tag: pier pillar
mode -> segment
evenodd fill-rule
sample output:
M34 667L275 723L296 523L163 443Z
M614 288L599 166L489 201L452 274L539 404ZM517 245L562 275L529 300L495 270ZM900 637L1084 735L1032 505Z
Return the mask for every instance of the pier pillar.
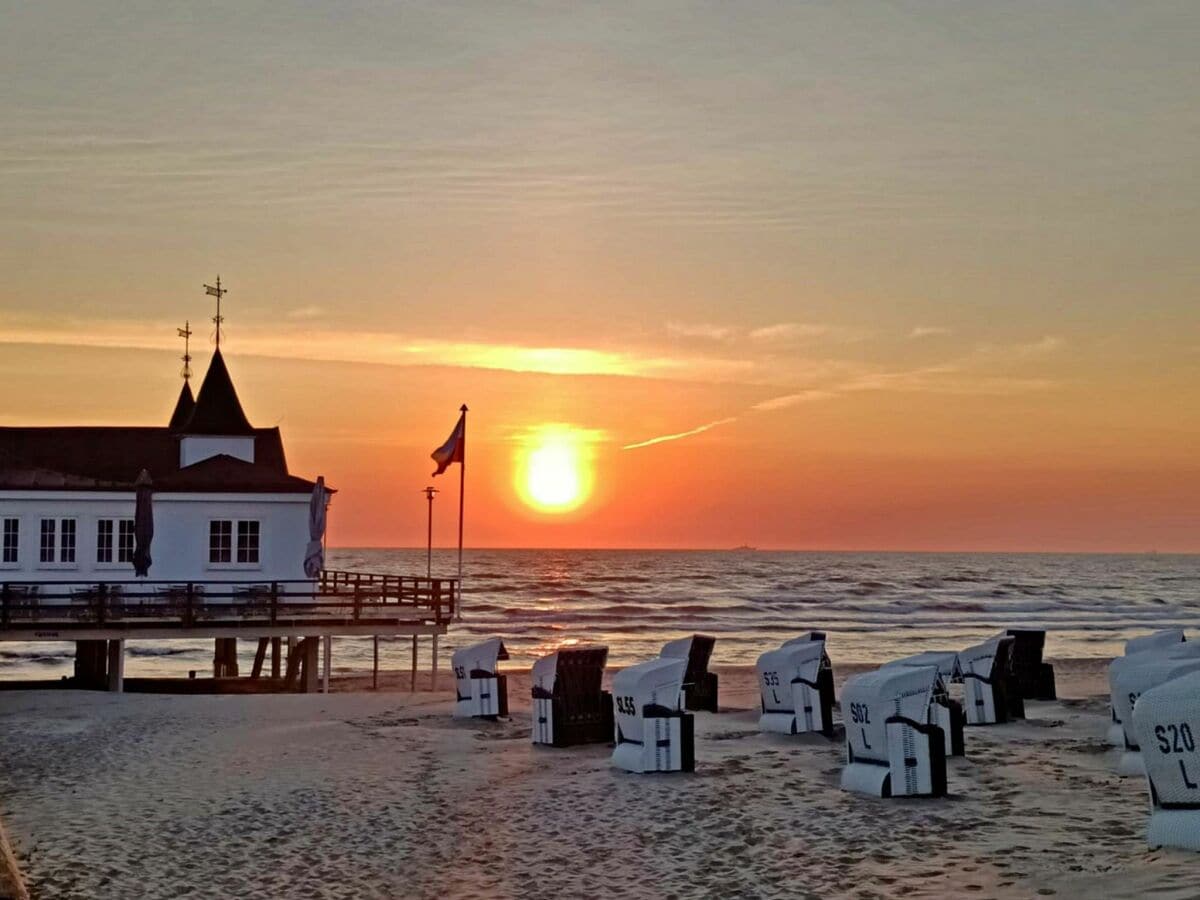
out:
M110 692L123 693L124 659L124 647L125 641L121 639L108 640L107 654L108 658L107 662L108 688Z
M301 656L302 681L301 691L305 693L315 693L318 688L319 680L318 675L319 653L319 638L315 637L302 638L297 651Z
M76 686L85 689L107 689L107 659L108 649L106 640L75 641L76 650L74 665L74 678Z
M329 692L331 668L332 656L332 635L326 635L323 639L324 649L322 692L327 694Z
M431 691L437 691L438 667L438 655L439 637L436 633L432 635L432 654L431 677Z
M217 678L226 677L237 677L239 673L237 654L237 638L215 638L214 645L213 676Z
M278 679L281 674L281 638L275 637L271 639L271 678Z
M410 692L415 692L416 688L418 659L418 639L416 635L412 635L411 670Z

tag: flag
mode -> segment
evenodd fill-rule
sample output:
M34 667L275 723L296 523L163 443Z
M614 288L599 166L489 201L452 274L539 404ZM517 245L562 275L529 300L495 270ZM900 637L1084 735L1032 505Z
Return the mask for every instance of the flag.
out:
M448 466L456 462L461 464L464 460L465 450L465 412L464 410L450 436L443 445L432 452L431 457L437 464L437 470L431 474L435 476L442 474Z

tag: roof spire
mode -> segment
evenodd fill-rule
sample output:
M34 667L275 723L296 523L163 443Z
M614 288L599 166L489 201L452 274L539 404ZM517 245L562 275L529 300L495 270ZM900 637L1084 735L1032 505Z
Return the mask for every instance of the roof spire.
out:
M190 321L185 321L185 327L177 329L178 336L184 339L185 343L185 352L182 357L183 365L181 372L182 377L187 384L192 374L191 365L192 358L190 354L190 338L193 333L190 328Z
M215 287L207 284L203 284L207 295L216 297L216 314L212 320L215 324L216 328L215 335L215 344L219 351L221 332L221 325L223 321L220 310L221 300L224 294L229 292L221 287L221 280L218 274Z

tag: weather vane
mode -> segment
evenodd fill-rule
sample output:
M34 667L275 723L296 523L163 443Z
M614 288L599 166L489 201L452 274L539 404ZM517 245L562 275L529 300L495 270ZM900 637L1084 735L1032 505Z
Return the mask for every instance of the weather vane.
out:
M221 281L218 274L215 287L207 284L204 285L206 295L216 297L216 314L212 320L216 325L215 340L216 346L219 350L221 332L221 325L223 321L220 310L221 300L224 294L229 292L221 287Z
M185 327L177 329L178 336L185 340L185 352L182 358L183 366L181 374L186 383L192 375L191 365L190 344L190 338L193 332L190 328L190 321L185 321Z

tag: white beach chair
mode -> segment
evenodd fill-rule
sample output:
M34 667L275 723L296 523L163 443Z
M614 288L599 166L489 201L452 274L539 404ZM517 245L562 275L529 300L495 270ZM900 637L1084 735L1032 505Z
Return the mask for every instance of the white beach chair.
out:
M481 643L456 650L451 657L456 685L456 702L453 714L455 718L495 718L508 715L507 688L506 677L498 672L497 666L498 660L507 660L509 656L500 638L491 638Z
M759 721L760 730L785 734L816 732L832 737L834 696L831 664L825 650L824 633L815 632L786 642L780 648L761 654L756 665L761 696L762 712Z
M1115 672L1140 657L1157 658L1163 657L1182 658L1193 656L1200 657L1200 642L1187 642L1182 629L1167 629L1128 640L1125 645L1125 655L1114 659L1109 667L1110 694ZM1106 737L1109 744L1115 747L1125 747L1125 734L1121 718L1115 705L1110 703L1110 724Z
M574 647L560 650L536 661L531 672L532 688L532 743L566 748L576 744L612 742L614 730L612 695L602 690L602 680L608 652L608 647Z
M1006 635L993 638L959 652L964 689L964 711L967 725L989 725L1007 722L1014 718L1024 718L1023 701L1011 694L1009 682L1009 661L1014 639Z
M1139 697L1149 690L1176 678L1200 670L1200 658L1160 658L1156 653L1138 655L1125 661L1125 665L1110 669L1110 684L1112 705L1122 724L1124 750L1118 765L1119 775L1128 776L1144 774L1143 756L1133 716Z
M1142 750L1151 803L1151 814L1147 831L1147 841L1150 847L1172 847L1200 852L1200 671L1179 677L1146 691L1136 702L1132 715L1138 743Z
M847 763L841 775L841 789L880 797L938 797L946 794L945 737L940 727L930 723L935 695L944 689L936 667L893 666L858 675L845 682L842 693L842 707L847 739Z
M947 758L965 756L965 716L962 705L951 698L945 688L946 683L963 681L958 651L927 651L884 663L881 668L905 667L909 668L932 667L937 669L941 683L931 708L930 722L939 726L943 731L945 742L944 752Z
M616 726L616 745L611 759L615 766L636 773L694 771L694 718L682 709L681 694L687 659L670 657L651 660L623 669L613 678L613 689Z

